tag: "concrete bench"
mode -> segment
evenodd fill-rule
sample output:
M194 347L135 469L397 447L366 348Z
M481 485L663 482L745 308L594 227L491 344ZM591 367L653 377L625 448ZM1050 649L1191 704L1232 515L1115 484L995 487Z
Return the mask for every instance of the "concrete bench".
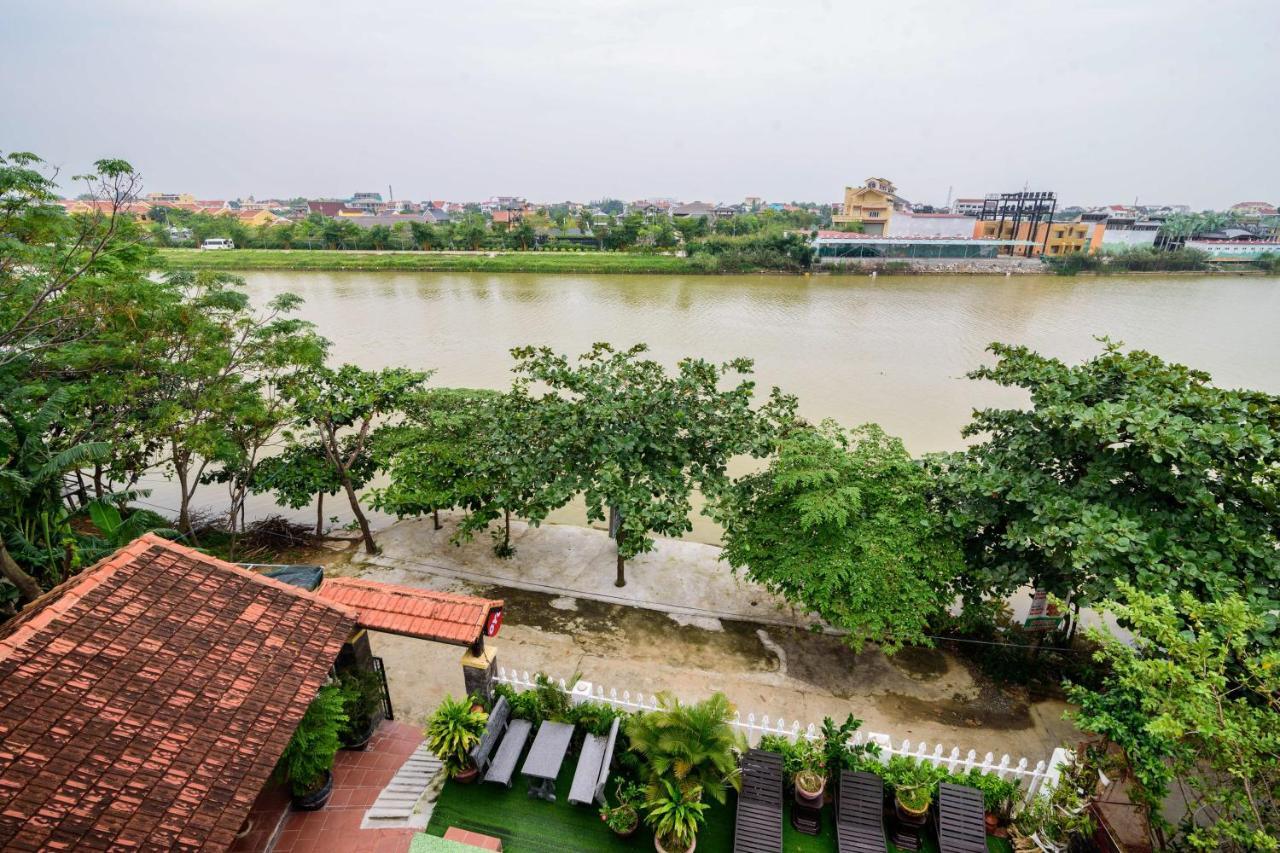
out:
M607 737L602 737L589 734L585 737L568 798L570 803L582 805L589 805L594 802L604 805L605 801L604 790L607 782L619 726L619 720L615 717Z
M510 789L517 764L530 735L532 724L526 720L515 719L510 721L506 728L506 733L484 776L484 781L501 783Z
M483 774L486 770L490 761L492 752L506 730L510 714L510 707L505 697L499 697L493 708L489 714L485 729L479 741L472 749L469 754L476 769Z

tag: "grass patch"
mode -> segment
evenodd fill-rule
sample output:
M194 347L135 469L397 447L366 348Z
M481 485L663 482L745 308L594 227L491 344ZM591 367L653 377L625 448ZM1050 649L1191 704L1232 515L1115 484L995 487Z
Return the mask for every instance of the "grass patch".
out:
M433 252L371 252L365 251L244 249L209 251L164 248L157 251L169 268L210 269L233 271L266 270L365 271L514 272L629 274L688 274L700 272L685 258L665 255L604 252L503 252L492 255Z
M654 850L652 835L644 825L631 839L617 838L599 818L595 809L566 802L576 761L571 755L564 763L557 781L557 802L549 803L528 797L525 781L518 775L513 789L478 782L467 785L448 782L439 796L426 832L439 837L452 826L500 838L507 853L561 853L567 851L586 853ZM698 853L732 853L735 803L732 796L725 807L712 802L707 812L707 822L698 836ZM784 814L784 850L788 853L837 853L833 807L824 808L822 833L815 837L795 832L789 823L789 801ZM1011 847L1001 839L987 838L990 853L1009 853ZM937 853L936 840L927 836L922 839L922 853Z

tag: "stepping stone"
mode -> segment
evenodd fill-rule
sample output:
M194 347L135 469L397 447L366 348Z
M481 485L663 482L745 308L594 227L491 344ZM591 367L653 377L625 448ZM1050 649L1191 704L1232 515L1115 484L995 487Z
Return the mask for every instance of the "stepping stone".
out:
M429 797L426 805L420 805L428 793L435 793L444 779L443 763L429 751L425 743L418 746L384 788L364 816L362 828L425 827L430 817L435 796Z

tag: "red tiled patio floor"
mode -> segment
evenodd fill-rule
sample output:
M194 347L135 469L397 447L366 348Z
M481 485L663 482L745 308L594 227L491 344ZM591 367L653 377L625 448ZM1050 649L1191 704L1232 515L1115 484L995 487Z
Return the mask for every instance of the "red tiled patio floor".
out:
M321 851L340 851L344 853L404 853L417 830L410 828L384 829L360 829L364 814L397 771L423 740L418 727L388 720L381 725L364 752L339 751L334 764L334 790L326 807L316 812L289 811L274 846L269 846L270 837L289 802L278 792L264 791L255 803L252 814L255 818L254 830L230 849L235 853L317 853Z

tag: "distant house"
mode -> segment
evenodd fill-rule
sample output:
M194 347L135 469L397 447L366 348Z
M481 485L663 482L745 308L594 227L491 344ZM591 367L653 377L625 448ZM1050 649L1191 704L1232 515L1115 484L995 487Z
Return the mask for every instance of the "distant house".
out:
M443 203L438 205L434 202L429 205L423 205L422 215L436 224L442 224L450 221L449 215L444 209Z
M833 217L833 224L860 224L865 234L875 236L885 234L890 220L896 211L910 211L910 203L896 194L896 186L888 179L873 177L866 179L862 187L846 187L841 211Z
M1231 205L1230 212L1250 216L1272 216L1277 215L1277 209L1275 205L1261 201L1247 201Z
M980 198L956 198L952 204L952 212L956 214L978 217L982 212L984 204L984 199Z
M716 209L714 205L699 201L695 201L690 203L677 205L671 208L670 215L674 218L703 218L714 219Z
M280 216L267 209L254 210L224 211L225 215L234 215L240 222L251 226L274 225L289 221L284 217Z
M347 201L347 206L353 208L369 213L377 213L383 207L383 200L380 192L357 192Z
M318 213L329 218L336 218L340 216L358 216L363 215L363 211L357 208L349 207L344 201L307 201L307 208L309 213Z

